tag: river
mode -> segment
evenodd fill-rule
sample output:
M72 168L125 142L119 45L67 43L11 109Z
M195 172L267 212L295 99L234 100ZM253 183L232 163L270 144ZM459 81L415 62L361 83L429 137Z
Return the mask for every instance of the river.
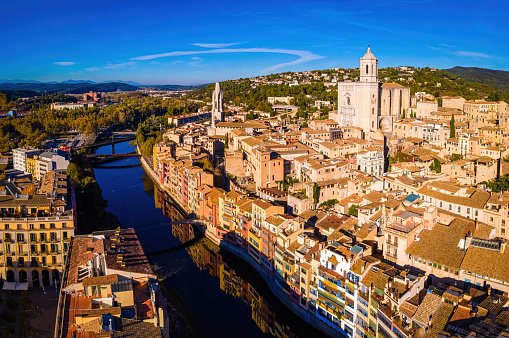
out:
M194 244L184 249L149 258L151 262L158 269L158 273L164 276L165 283L177 292L192 316L202 337L258 337L262 336L299 337L319 337L323 335L290 311L275 298L261 277L246 263L220 248L205 237ZM103 166L116 166L117 168L95 168L95 175L104 197L109 202L107 210L117 216L124 227L133 227L136 231L145 252L151 252L171 248L195 237L192 228L186 225L173 226L163 225L171 219L179 219L171 199L157 189L141 167L133 167L118 169L120 165L130 165L139 163L137 158L130 158L104 164ZM132 152L136 149L127 142L114 145L116 154ZM111 145L97 149L96 154L104 154L111 153Z

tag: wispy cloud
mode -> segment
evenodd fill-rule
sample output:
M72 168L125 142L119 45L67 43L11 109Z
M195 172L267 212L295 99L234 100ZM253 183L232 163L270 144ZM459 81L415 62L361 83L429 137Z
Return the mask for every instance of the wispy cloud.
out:
M132 61L128 61L128 62L119 63L115 64L109 64L103 67L105 69L122 69L130 67L136 65L136 62Z
M445 44L439 44L440 46L448 48L454 48L457 46Z
M197 57L189 57L194 61L189 62L188 64L194 67L201 67L204 60L203 58Z
M104 66L99 66L101 67L96 66L84 68L84 70L92 72L101 70L106 69L112 70L119 69L124 69L130 67L132 67L136 65L135 61L129 60L131 61L119 63L110 63Z
M264 48L239 48L235 49L214 49L202 51L177 51L136 57L131 59L133 61L143 61L166 57L211 54L236 53L270 53L294 55L300 57L296 60L275 65L262 70L265 72L270 72L278 69L295 65L323 58L324 57L316 54L309 51L301 50L277 49Z
M54 62L55 65L64 66L71 66L77 63L73 62L61 61L59 62Z
M493 58L493 56L488 54L478 52L470 51L453 51L452 54L459 56L471 57L478 58L482 58L489 59Z
M241 43L195 43L191 45L206 48L223 48L235 45L243 44Z

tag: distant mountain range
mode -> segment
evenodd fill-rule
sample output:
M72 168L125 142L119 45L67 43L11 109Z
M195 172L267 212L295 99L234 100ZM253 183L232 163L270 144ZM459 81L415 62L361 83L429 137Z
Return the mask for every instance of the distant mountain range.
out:
M487 69L486 68L468 67L463 67L457 66L452 68L444 70L456 76L464 79L470 81L488 85L493 88L502 92L509 93L509 72L507 71Z
M99 83L87 80L68 80L60 82L43 82L32 80L6 80L0 79L0 92L6 92L10 96L13 94L18 97L22 95L31 96L41 94L50 94L54 93L71 94L80 94L92 91L99 92L114 92L118 90L123 91L134 91L143 88L151 88L163 90L192 90L201 88L207 85L196 85L192 86L180 85L146 85L130 81L107 81Z

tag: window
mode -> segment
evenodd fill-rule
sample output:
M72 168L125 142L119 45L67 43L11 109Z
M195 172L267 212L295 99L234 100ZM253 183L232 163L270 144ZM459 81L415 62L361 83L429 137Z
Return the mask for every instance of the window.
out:
M55 229L55 223L50 223L50 229Z
M30 224L29 227L31 230L35 229L35 225L34 224Z
M5 224L5 229L9 229L9 224Z
M45 229L45 224L40 224L40 229Z
M22 230L22 224L17 224L17 228L18 230Z
M62 225L63 228L67 228L67 223L65 222L63 222Z

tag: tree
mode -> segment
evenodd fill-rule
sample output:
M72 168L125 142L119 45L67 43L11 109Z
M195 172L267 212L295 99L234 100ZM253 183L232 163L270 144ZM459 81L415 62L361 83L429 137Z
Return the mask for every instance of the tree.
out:
M433 170L437 173L441 173L441 164L439 160L435 158L434 159L433 163L429 166L429 170L431 171Z
M454 138L456 136L455 123L454 115L453 113L451 118L450 125L450 138Z
M454 153L453 155L452 153L450 160L451 158L451 162L454 162L462 159L463 157L462 155Z
M332 208L336 204L340 202L336 199L330 199L320 204L319 206L325 210L328 210Z
M358 217L358 205L353 204L349 207L347 215L352 216Z
M315 183L314 182L313 189L313 195L314 203L318 203L319 199L319 189L317 184Z
M402 119L405 119L406 117L406 112L404 108L402 114Z
M228 133L226 133L225 138L225 149L228 149L229 141L229 137Z
M301 126L303 128L308 128L308 124L306 120Z

